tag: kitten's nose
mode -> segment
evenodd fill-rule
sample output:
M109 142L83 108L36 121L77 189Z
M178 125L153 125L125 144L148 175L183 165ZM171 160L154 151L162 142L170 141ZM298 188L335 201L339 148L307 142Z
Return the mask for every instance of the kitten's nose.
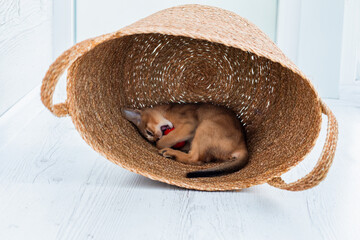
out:
M162 133L160 132L158 133L156 133L155 136L156 140L154 141L158 141L162 136Z

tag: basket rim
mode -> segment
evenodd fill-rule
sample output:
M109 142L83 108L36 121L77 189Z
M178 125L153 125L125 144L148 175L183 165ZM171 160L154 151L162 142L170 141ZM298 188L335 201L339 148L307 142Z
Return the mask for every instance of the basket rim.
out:
M317 114L320 120L317 129L316 136L311 144L311 147L307 149L302 158L298 159L291 165L284 163L261 174L261 178L257 176L240 181L231 181L235 184L231 187L222 187L221 185L212 187L202 186L201 183L188 184L180 180L171 180L160 177L158 175L147 172L146 169L137 169L129 167L120 162L112 156L106 155L102 149L93 144L91 139L85 137L84 132L86 132L81 121L75 115L76 110L72 106L75 97L71 88L75 79L73 79L71 72L75 63L72 63L67 74L67 98L66 102L68 106L68 110L75 127L87 144L107 159L123 168L135 173L139 174L154 180L189 189L211 191L237 190L264 183L275 177L280 176L301 162L312 150L319 136L322 122L322 113L320 105L320 97L310 81L274 44L276 50L280 52L287 61L272 58L265 54L260 52L253 48L247 48L240 44L225 40L217 36L208 36L208 35L189 31L179 28L173 28L157 26L153 26L146 28L136 27L130 25L117 31L86 40L84 41L89 41L86 52L80 55L78 60L87 52L92 50L97 46L109 41L127 36L142 34L159 34L186 37L199 40L204 40L216 43L250 52L260 57L264 57L269 60L275 63L279 63L283 67L288 69L299 76L316 97L313 106L317 108ZM241 18L234 13L215 7L191 4L189 5L183 5L163 10L162 11L172 10L195 7L200 7L205 9L209 8L228 12ZM245 20L250 25L256 26ZM81 42L76 45L81 44Z

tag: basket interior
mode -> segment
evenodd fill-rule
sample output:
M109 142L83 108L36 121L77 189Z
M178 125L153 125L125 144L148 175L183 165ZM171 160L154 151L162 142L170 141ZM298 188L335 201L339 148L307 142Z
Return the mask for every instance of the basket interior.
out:
M187 37L152 33L126 36L104 42L82 56L69 68L68 81L68 94L70 113L75 125L85 140L95 149L112 161L126 168L154 179L192 188L224 189L229 187L236 188L246 187L255 183L265 182L271 175L284 172L301 160L311 149L318 135L321 118L317 96L315 92L303 78L280 64L246 51L216 43ZM249 164L239 172L221 177L211 178L185 179L185 173L192 170L208 167L214 165L195 166L187 165L170 160L158 155L156 148L141 137L133 125L121 117L121 107L138 108L171 102L186 103L207 102L228 107L235 111L245 127L250 158Z

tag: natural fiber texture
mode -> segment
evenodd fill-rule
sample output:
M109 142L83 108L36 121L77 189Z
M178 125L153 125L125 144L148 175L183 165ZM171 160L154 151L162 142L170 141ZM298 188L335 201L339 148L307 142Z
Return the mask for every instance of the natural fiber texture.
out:
M240 189L267 182L276 187L289 190L303 190L315 186L326 176L334 156L337 137L337 125L335 117L320 99L310 82L301 72L276 46L268 37L252 24L233 13L217 8L198 5L187 5L163 10L116 32L81 42L62 54L50 67L43 81L42 92L42 100L45 106L57 116L70 115L78 131L88 144L111 161L129 170L153 179L186 188L211 191ZM185 179L185 173L214 165L193 166L166 159L158 154L156 148L142 138L133 126L121 116L121 107L138 108L171 102L186 103L207 102L231 108L237 113L245 127L250 157L250 163L239 172L220 177ZM312 172L295 183L287 184L282 181L280 176L300 162L313 147L320 131L322 113L327 114L329 121L326 142L318 163ZM64 104L53 105L52 100L54 90L59 77L68 67L67 100Z

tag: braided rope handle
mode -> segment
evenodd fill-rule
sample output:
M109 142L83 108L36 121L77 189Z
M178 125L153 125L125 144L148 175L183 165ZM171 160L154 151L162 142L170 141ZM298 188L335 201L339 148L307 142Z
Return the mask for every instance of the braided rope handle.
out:
M295 191L300 191L304 190L309 189L319 184L326 176L333 161L335 153L337 143L338 131L338 125L335 116L322 100L320 100L320 104L322 109L322 113L328 116L328 122L327 133L325 143L322 152L316 165L311 172L304 177L296 181L291 183L287 183L280 177L275 177L268 181L268 184L274 187L286 190Z
M90 39L81 42L75 45L63 53L57 58L53 64L51 64L43 80L41 88L41 99L44 105L55 115L59 117L67 116L69 114L68 110L67 101L57 104L53 105L53 97L55 89L59 79L70 65L80 56L91 49L99 43L95 39Z

